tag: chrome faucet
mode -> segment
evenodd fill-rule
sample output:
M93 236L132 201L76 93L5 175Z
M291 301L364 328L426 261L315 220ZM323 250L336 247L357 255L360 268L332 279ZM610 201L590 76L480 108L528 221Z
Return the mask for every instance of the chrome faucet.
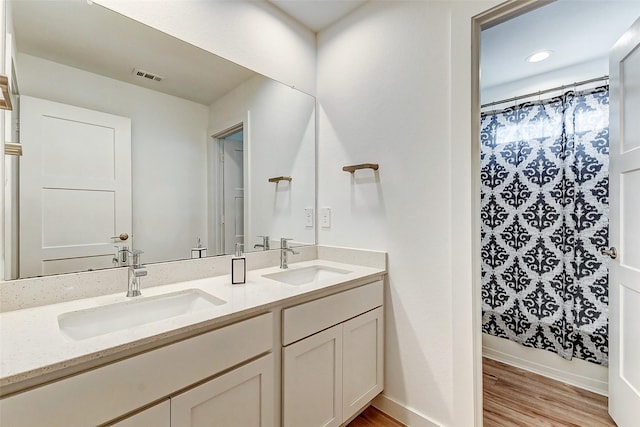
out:
M287 269L288 267L288 255L289 253L294 254L294 255L299 253L292 248L288 247L288 241L293 239L289 238L282 238L280 239L281 243L281 261L280 268L283 269Z
M129 297L136 297L141 295L140 288L140 277L146 276L148 272L145 266L141 265L140 260L141 254L144 253L140 250L134 250L130 252L133 259L132 265L129 266L128 277L128 288L126 296Z
M263 239L263 240L262 244L256 244L255 243L254 248L258 248L258 247L262 248L263 251L269 250L270 249L270 245L269 236L256 236L258 237Z

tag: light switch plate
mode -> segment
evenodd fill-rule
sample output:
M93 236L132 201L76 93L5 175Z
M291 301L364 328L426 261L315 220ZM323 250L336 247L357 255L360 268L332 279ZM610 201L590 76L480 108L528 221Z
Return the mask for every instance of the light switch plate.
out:
M312 208L305 208L304 212L305 214L305 227L313 227L314 223L313 216L314 209Z
M331 226L331 208L327 207L320 209L320 218L321 226L324 228L330 228Z

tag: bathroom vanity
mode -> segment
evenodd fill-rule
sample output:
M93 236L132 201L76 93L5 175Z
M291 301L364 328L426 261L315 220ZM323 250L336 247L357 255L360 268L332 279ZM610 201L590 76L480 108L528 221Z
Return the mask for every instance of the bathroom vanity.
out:
M353 418L383 389L383 279L386 272L385 253L328 248L315 248L321 256L307 261L292 263L286 271L277 266L248 270L246 284L232 286L229 274L142 289L142 296L127 299L123 293L86 298L0 313L1 361L0 425L17 426L207 426L213 418L217 425L241 426L341 426Z

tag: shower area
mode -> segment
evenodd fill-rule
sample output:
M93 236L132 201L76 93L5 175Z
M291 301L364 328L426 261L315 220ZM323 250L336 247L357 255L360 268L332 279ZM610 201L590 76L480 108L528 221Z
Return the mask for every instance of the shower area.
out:
M577 2L558 0L481 31L481 76L480 159L480 231L482 332L483 356L603 395L608 395L609 353L609 256L601 254L609 245L609 49L640 15L640 2L625 2L609 8L605 2ZM549 57L541 62L534 54L544 50Z
M487 106L481 116L481 184L482 328L484 333L516 342L524 346L551 351L566 359L576 358L606 366L608 362L608 278L607 259L600 251L608 246L608 88L605 78L595 80L600 84L593 88L581 90L580 84L560 89L561 94L549 97L541 93L538 99L494 110Z

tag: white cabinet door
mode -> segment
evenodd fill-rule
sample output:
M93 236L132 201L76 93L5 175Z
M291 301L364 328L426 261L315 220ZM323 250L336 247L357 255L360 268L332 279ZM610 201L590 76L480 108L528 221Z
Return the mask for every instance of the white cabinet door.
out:
M338 325L283 348L283 426L288 427L304 427L338 426L342 424L342 325Z
M171 427L267 427L274 426L274 366L273 355L271 354L244 365L177 396L171 399Z
M383 387L383 308L380 307L343 323L343 421L346 421L360 410L382 391Z
M161 427L170 427L170 402L168 398L166 401L149 408L139 413L114 424L111 424L110 427L142 427L146 426Z

